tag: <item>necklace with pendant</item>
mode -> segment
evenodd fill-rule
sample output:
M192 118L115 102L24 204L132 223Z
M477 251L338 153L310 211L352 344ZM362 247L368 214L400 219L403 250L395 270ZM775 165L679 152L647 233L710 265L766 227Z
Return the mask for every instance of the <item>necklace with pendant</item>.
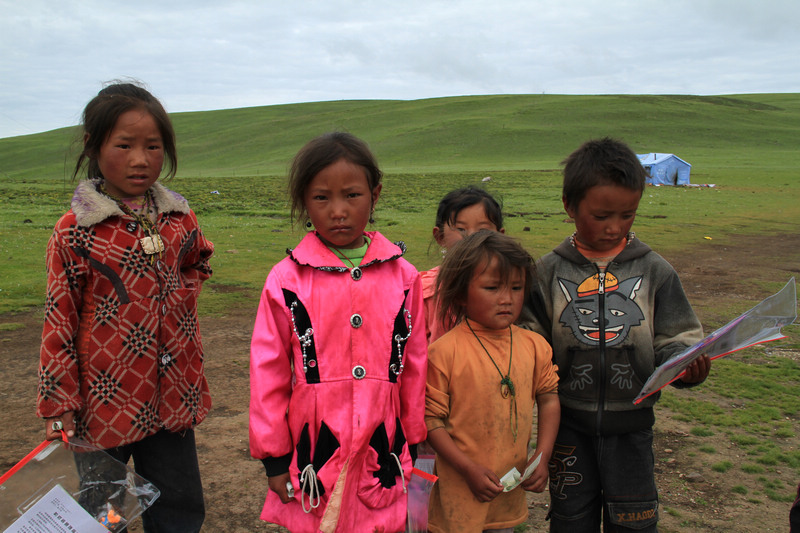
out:
M576 243L577 234L577 230L571 234L569 238L569 242L572 247L577 249L578 247ZM626 234L626 247L631 244L632 241L635 237L635 232L631 231Z
M509 365L507 373L504 375L497 364L492 357L471 325L468 319L465 319L466 324L500 375L501 379L500 384L500 390L501 396L505 399L511 398L509 405L509 414L513 436L515 441L517 436L517 414L516 393L514 384L510 376L510 372L513 358L513 331L509 325Z
M123 212L132 217L138 222L146 236L138 240L144 253L150 257L151 264L154 264L157 257L160 258L162 253L165 249L163 241L156 226L149 218L148 212L152 204L152 196L149 190L145 193L142 209L142 213L138 213L120 199L115 197L108 193L103 184L100 187L101 192L116 202L118 206Z
M349 270L351 276L353 280L358 281L362 276L362 272L360 266L355 263L351 258L340 249L336 247L331 244L329 247L334 253L337 257L345 263L345 267L349 263L350 267Z

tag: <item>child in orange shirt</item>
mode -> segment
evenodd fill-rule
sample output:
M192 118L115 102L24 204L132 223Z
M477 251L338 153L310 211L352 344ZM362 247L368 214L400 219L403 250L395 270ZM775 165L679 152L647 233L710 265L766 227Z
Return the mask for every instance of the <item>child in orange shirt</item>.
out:
M533 419L533 406L538 405L537 445L533 457L542 456L531 477L522 483L522 489L541 492L547 484L547 463L552 453L560 415L556 370L551 361L551 349L542 336L513 325L521 311L525 294L533 279L533 259L514 239L496 232L483 230L465 238L449 251L442 264L437 281L437 293L441 302L440 317L454 317L456 326L430 345L426 398L426 421L429 443L437 452L435 472L439 479L431 494L429 510L429 530L433 532L479 532L487 530L508 530L525 521L528 514L525 493L517 488L506 492L499 480L514 467L522 473L530 463L527 453Z

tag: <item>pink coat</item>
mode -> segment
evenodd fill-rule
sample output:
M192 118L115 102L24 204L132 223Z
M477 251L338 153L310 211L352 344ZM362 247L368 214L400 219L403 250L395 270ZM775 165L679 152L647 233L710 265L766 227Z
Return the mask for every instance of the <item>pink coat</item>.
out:
M269 492L260 518L287 527L293 531L403 531L405 522L407 497L404 490L413 469L408 446L426 439L424 416L427 354L420 274L401 257L405 250L377 232L367 232L371 241L360 267L350 270L311 232L268 275L259 306L251 346L250 448L254 458L263 459L275 475L289 470L296 500L284 505L275 493Z

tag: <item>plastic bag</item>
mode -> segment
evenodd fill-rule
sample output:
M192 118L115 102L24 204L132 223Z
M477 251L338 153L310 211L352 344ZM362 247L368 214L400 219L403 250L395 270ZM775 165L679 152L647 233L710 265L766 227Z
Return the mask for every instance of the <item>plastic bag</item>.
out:
M429 495L438 477L433 474L434 456L420 456L417 460L413 469L411 479L408 485L408 515L406 533L427 533Z
M765 299L757 305L709 335L700 342L673 356L656 369L646 382L638 396L633 400L637 405L645 398L681 377L688 366L704 353L712 360L751 346L784 338L780 328L793 323L797 319L796 279L792 277L786 285L777 293Z
M92 531L97 523L113 532L123 530L128 523L150 507L160 494L156 487L104 451L78 439L68 441L45 441L18 464L0 478L0 531L86 531L75 526L72 522L91 518Z

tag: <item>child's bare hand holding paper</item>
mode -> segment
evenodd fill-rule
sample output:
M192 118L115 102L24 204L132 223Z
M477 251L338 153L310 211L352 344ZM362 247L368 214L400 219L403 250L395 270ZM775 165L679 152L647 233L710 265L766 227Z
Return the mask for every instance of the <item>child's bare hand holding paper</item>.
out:
M527 480L531 476L541 460L541 453L526 467L524 474L520 474L518 470L514 467L501 478L500 482L503 486L503 492L509 492Z

